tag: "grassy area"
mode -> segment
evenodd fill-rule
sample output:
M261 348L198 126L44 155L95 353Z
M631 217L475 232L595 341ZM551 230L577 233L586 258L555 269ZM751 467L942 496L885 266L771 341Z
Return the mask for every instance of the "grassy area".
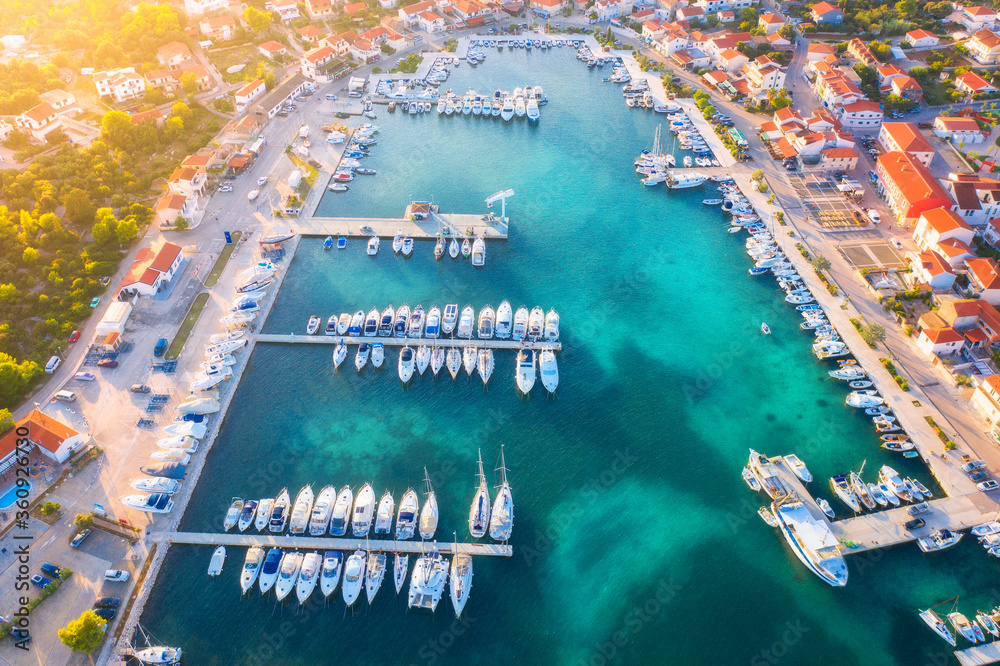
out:
M255 45L250 44L211 52L207 54L211 63L216 66L226 83L236 83L244 81L246 72L256 72L258 63L265 60ZM226 71L228 68L238 64L245 64L246 68L232 75Z
M204 285L208 288L214 287L218 280L237 244L241 236L241 231L231 232L232 243L226 245L220 254L215 263L212 270L205 281Z
M184 321L171 343L165 356L166 359L172 360L178 357L187 339L198 320L202 311L207 303L209 298L208 292L202 292L195 299Z

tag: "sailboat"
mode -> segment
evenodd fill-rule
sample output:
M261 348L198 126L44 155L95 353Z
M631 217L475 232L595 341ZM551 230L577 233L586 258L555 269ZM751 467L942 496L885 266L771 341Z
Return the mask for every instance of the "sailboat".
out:
M478 470L479 485L470 508L469 523L470 532L474 538L482 538L485 534L489 525L490 503L490 497L484 474L480 450L478 460Z
M501 446L500 463L501 484L493 505L489 523L490 538L499 541L509 541L512 531L513 511L513 505L511 489L507 480L503 446Z
M450 578L449 582L451 599L457 617L460 617L470 593L473 573L473 566L472 557L467 553L458 553L457 537L454 548L455 554L451 563Z
M432 487L430 479L425 466L425 501L419 517L419 531L421 538L427 540L432 539L437 528L439 515L436 497Z
M133 648L131 656L145 664L157 665L164 664L176 664L180 662L182 657L182 649L151 644L149 634L139 625L137 625L137 631L141 634L147 647L137 649Z
M397 594L400 592L405 580L407 573L409 556L397 553L395 553L393 563L393 573L395 589Z

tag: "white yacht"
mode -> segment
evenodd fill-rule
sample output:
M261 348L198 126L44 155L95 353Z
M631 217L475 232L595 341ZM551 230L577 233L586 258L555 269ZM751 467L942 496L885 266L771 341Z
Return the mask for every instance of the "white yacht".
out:
M857 408L863 408L876 407L884 403L883 398L877 395L874 390L858 390L849 394L845 400L847 405Z
M290 534L301 534L305 532L308 526L314 499L314 494L310 484L301 489L297 496L293 506L289 524L289 530Z
M355 363L356 369L360 372L368 362L371 350L371 346L367 343L361 343L356 354Z
M837 497L856 513L861 511L861 506L857 496L851 488L847 478L843 474L833 476L830 480L831 488Z
M319 581L323 560L319 553L311 552L304 555L298 580L296 586L296 595L300 604L304 604L313 593Z
M699 173L681 172L683 173L672 172L668 177L666 181L667 187L671 189L683 189L695 187L703 184L708 178L704 175ZM689 158L685 157L685 163Z
M400 353L398 363L398 374L401 381L405 383L412 378L414 370L414 353L412 347L404 346Z
M396 312L396 316L393 326L393 333L395 337L406 337L409 322L410 312L409 306L407 304L403 304Z
M130 508L147 513L169 513L175 504L168 494L156 493L158 494L148 494L124 496L120 498L122 504Z
M450 579L450 594L456 617L460 617L469 596L471 589L473 573L473 563L472 558L469 554L464 553L454 555L451 566Z
M917 544L922 552L934 552L948 548L958 543L963 536L963 534L945 529L939 529L925 537L917 538Z
M529 312L527 308L521 305L517 310L514 316L512 332L511 336L513 340L520 341L524 339L527 334L528 323L529 319Z
M366 593L369 604L372 603L385 577L387 560L385 554L381 553L368 553L367 572L365 583Z
M407 573L409 556L396 553L394 554L393 569L393 573L395 589L397 594L400 592L405 580Z
M478 353L477 369L485 386L487 385L494 368L494 354L492 349L481 349Z
M503 121L508 121L513 118L515 111L514 103L510 96L505 96L503 99L500 115Z
M264 550L259 546L252 546L247 550L244 566L241 573L241 586L242 594L245 594L251 589L258 577L264 556Z
M956 637L938 615L931 609L920 611L919 616L931 629L952 646L956 646Z
M322 594L326 598L335 591L339 583L343 561L343 554L339 551L327 551L324 556L321 574L319 583Z
M477 237L472 246L472 258L471 262L473 266L480 267L484 266L485 262L485 242L481 237Z
M371 359L372 363L375 368L380 368L384 362L385 352L384 344L380 342L372 344Z
M435 346L432 350L431 355L431 368L434 375L436 377L444 365L446 353L444 348Z
M839 543L826 523L815 519L806 506L798 499L784 501L774 501L770 508L777 519L783 536L802 563L823 580L834 587L842 587L846 585L848 577L848 569L839 548Z
M129 482L131 487L142 492L156 493L168 495L174 494L180 487L180 481L163 477L147 477L143 478L133 479Z
M535 358L535 354L534 350L528 349L521 349L518 353L516 367L516 382L519 389L522 393L527 394L532 390L536 377Z
M453 380L456 379L462 365L462 354L457 347L452 347L447 351L446 358L446 365Z
M284 554L275 586L277 600L281 601L292 591L298 579L301 569L302 561L304 557L302 553L294 552Z
M433 306L427 315L426 322L425 337L432 339L436 339L440 336L441 328L441 311L437 306Z
M445 335L449 335L454 331L458 317L458 308L457 304L447 304L444 309L442 321L442 331Z
M372 236L369 240L367 246L367 256L376 256L378 253L380 245L380 240L378 236Z
M375 520L374 531L374 535L387 534L391 532L395 506L394 500L392 494L387 490L384 494L379 502Z
M413 309L408 326L407 333L409 337L419 338L423 336L424 326L425 322L424 315L424 311L422 305L418 305Z
M463 362L465 370L470 377L475 370L477 362L477 356L478 356L476 347L470 345L463 348Z
M237 527L240 532L244 532L253 523L258 506L257 500L248 499L245 502L237 523Z
M489 526L490 504L490 500L489 491L484 474L480 450L478 461L478 474L479 484L470 508L469 521L470 534L475 538L482 538L486 533Z
M336 335L345 335L348 331L351 325L352 317L350 313L341 313L337 322L336 329Z
M357 337L361 336L364 325L365 316L364 312L359 310L352 317L348 330L348 334L352 337Z
M968 641L974 644L986 640L980 628L968 620L966 616L959 612L952 612L947 615L949 621L956 631L959 634Z
M262 532L267 529L271 515L271 510L274 502L274 498L267 498L259 500L254 526L258 532Z
M439 516L438 507L435 494L433 490L429 476L425 467L425 501L419 517L419 532L422 539L429 540L433 538L437 528Z
M537 100L533 97L528 99L526 106L526 115L529 121L537 121L539 114L539 108Z
M352 490L349 486L345 486L338 495L331 514L329 531L332 536L346 536L351 515L354 498Z
M377 309L373 308L368 314L365 320L363 332L364 337L375 337L378 331L380 315Z
M475 322L474 317L474 308L470 305L466 305L462 310L459 321L456 335L460 338L471 339L473 334L474 326Z
M544 331L544 339L551 342L557 341L559 337L559 315L554 309L550 309L545 318Z
M879 477L880 482L884 483L889 490L901 500L905 502L911 501L912 495L906 487L904 482L892 467L885 465L880 468Z
M480 311L477 333L478 339L492 339L494 335L495 313L491 305L488 305Z
M438 551L433 551L418 558L416 565L410 579L410 586L408 596L408 607L413 608L434 611L440 600L448 577L448 563L442 557Z
M491 511L489 529L491 538L498 541L508 541L512 533L513 513L513 507L512 492L507 480L503 446L501 446L500 467L501 483Z
M515 103L514 112L517 117L524 117L526 113L526 104L523 96L520 95L515 97Z
M381 337L387 337L392 335L394 321L395 311L391 304L390 304L381 314L377 331L377 335Z
M397 254L401 251L403 242L403 238L401 234L401 231L397 231L392 243L392 247L393 251Z
M395 530L395 538L404 540L410 538L414 535L416 528L417 518L419 510L419 500L417 494L412 488L408 488L401 501L399 507Z
M234 527L237 523L245 501L242 498L234 497L225 515L223 524L225 531L228 531ZM145 498L147 496L137 496Z
M156 445L160 448L170 450L179 450L189 454L196 452L199 446L199 440L186 435L164 438L157 440Z
M402 246L402 253L404 257L408 257L412 254L413 248L414 243L412 237L407 236L403 239Z
M313 335L317 332L321 322L321 320L318 316L313 315L309 319L307 326L307 335Z
M559 378L558 368L555 354L551 349L547 349L541 352L539 362L539 369L542 383L545 389L553 394L558 386Z
M351 524L353 537L362 537L367 536L371 527L375 505L375 496L371 485L367 482L359 492L355 504Z
M508 301L504 300L497 309L496 313L495 336L500 339L508 339L511 334L513 323L513 311Z
M784 460L792 470L803 482L808 483L812 481L813 477L804 463L794 454L784 455Z
M344 578L342 588L342 592L345 603L349 607L356 601L360 594L364 581L366 570L366 552L362 550L357 550L348 557L344 570Z
M528 322L527 339L531 341L538 341L541 337L543 333L544 319L544 312L541 307L536 307L531 310Z
M259 586L262 594L266 594L274 585L277 579L279 572L280 564L283 558L283 553L281 549L275 547L268 550L262 566L259 578Z
M312 514L309 521L309 534L315 536L326 534L337 493L333 485L328 485L322 489L318 496L312 509Z
M348 353L348 348L344 340L342 338L337 344L333 353L333 361L337 369L340 366L346 358Z

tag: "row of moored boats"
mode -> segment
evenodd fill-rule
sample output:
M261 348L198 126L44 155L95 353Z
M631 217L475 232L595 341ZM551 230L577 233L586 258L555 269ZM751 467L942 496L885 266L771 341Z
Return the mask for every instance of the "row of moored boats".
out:
M377 145L377 140L373 137L379 130L378 126L366 123L354 130L342 153L340 161L331 179L328 189L335 192L343 192L349 189L348 183L353 181L356 175L376 175L376 169L363 167L360 160L370 155L370 149ZM331 131L327 136L327 143L343 143L346 137L344 133Z

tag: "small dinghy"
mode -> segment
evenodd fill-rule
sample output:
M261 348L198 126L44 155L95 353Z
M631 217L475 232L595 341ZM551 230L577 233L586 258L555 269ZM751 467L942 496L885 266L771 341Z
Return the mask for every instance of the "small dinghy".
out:
M820 509L832 520L835 516L834 511L828 501L822 498L818 498L817 503Z
M778 522L773 513L766 507L760 507L758 510L758 514L769 526L777 528L778 526Z
M213 553L208 569L208 575L214 577L220 575L223 569L226 556L226 550L224 546L218 546Z
M742 477L750 489L756 492L760 490L761 486L758 480L751 470L747 467L744 467L742 471Z

